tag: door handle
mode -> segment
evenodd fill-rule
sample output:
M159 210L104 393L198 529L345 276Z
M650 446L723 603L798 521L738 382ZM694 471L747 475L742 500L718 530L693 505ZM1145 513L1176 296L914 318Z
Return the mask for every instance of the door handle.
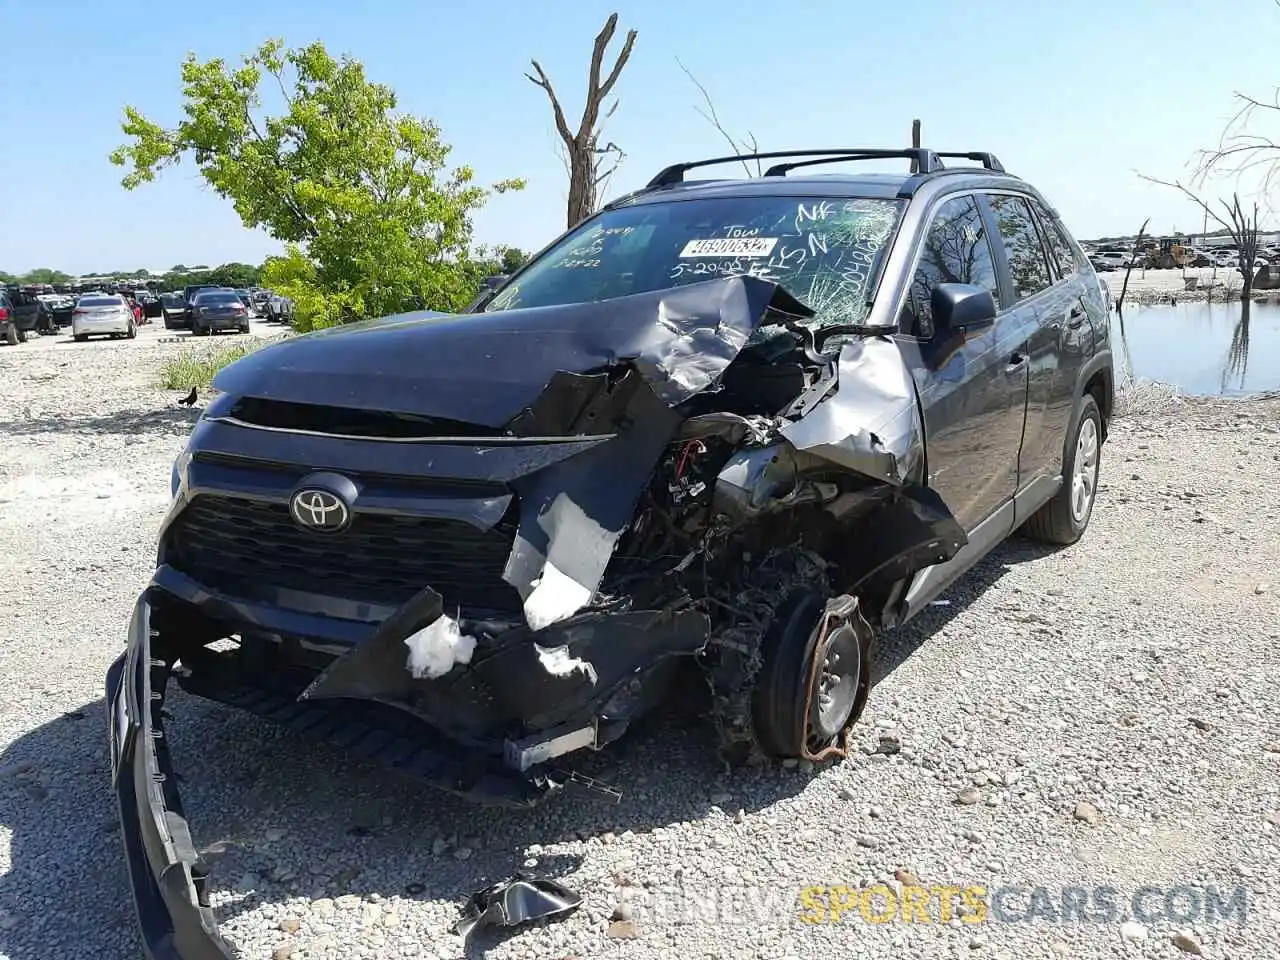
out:
M1027 355L1020 353L1014 353L1008 360L1005 370L1006 374L1014 374L1022 370L1026 365L1028 361Z

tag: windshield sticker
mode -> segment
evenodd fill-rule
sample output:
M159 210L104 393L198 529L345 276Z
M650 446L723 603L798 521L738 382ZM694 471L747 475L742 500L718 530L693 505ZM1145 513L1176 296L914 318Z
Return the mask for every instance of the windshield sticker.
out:
M690 240L685 246L679 255L681 259L706 257L739 257L756 258L769 256L778 242L777 238L753 237L713 238Z

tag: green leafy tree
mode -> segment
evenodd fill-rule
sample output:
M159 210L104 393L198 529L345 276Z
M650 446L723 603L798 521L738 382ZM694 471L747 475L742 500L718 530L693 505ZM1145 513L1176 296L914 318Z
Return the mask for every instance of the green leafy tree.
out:
M208 282L235 288L240 288L258 285L261 269L249 264L233 262L222 265L208 272L204 281L196 282Z
M487 188L477 185L471 167L446 168L450 150L433 121L398 112L396 96L389 87L369 81L359 61L331 56L320 42L292 50L272 39L232 68L220 58L202 62L190 54L181 66L185 119L166 129L127 106L122 128L129 141L111 154L112 162L127 169L122 182L128 190L153 180L161 170L189 157L214 191L231 200L246 227L261 228L286 245L286 254L265 264L265 282L295 300L295 318L303 328L391 313L418 302L436 309L456 309L468 300L473 216L492 193L522 188L523 180L504 180ZM263 108L263 86L280 98L281 113L269 116Z
M501 272L504 274L510 274L521 268L527 261L529 257L527 253L515 247L503 247L501 255Z
M62 283L71 279L70 275L58 270L47 268L38 268L28 272L21 277L20 282L27 284L47 284Z

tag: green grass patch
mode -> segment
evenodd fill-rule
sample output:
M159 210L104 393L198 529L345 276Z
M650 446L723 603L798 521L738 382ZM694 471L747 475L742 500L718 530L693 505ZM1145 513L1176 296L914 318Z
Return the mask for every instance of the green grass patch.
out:
M177 356L166 361L161 370L161 385L167 389L178 390L207 387L221 369L270 342L268 339L245 337L228 344L209 344L199 348L185 349Z

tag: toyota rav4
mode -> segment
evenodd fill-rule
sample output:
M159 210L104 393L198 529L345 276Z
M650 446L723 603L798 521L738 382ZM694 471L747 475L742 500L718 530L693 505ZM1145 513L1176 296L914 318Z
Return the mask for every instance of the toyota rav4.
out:
M1114 388L1106 306L1094 270L1046 198L987 154L912 149L769 152L773 166L750 180L686 180L689 171L740 157L677 164L573 228L459 316L421 311L326 330L267 346L226 368L172 473L173 495L152 580L137 602L125 651L108 675L113 767L134 888L148 941L189 957L222 955L199 860L183 819L161 721L166 685L245 709L463 795L522 806L567 787L610 790L570 768L575 752L602 748L663 702L679 674L700 678L726 755L838 759L867 696L874 633L906 622L1016 529L1058 545L1076 542L1089 524ZM887 159L912 163L910 174L815 175L817 164Z

